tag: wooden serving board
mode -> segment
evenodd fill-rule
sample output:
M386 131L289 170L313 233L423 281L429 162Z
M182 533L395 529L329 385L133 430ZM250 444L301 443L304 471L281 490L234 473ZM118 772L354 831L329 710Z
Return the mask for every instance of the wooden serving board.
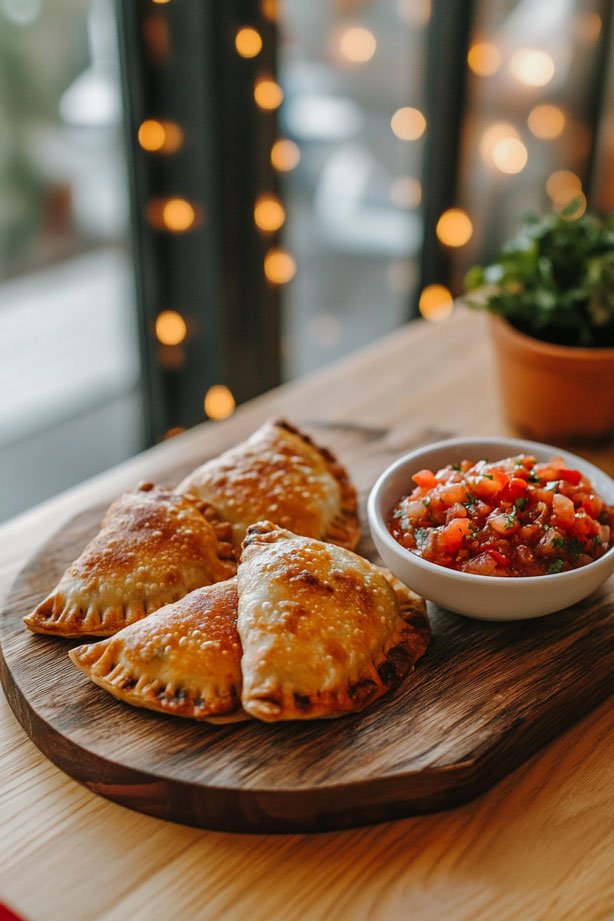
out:
M321 831L372 823L451 807L478 796L602 700L612 686L611 628L614 597L612 581L584 603L542 619L501 625L472 621L429 605L433 636L430 649L401 689L357 715L336 720L267 725L254 722L216 727L130 708L91 683L70 662L66 649L78 644L28 633L20 621L54 585L59 575L98 528L102 508L83 512L54 535L16 579L0 622L2 683L14 712L33 741L53 762L95 792L139 811L192 825L232 831L269 832ZM400 453L449 433L430 429L402 444L383 431L350 426L313 426L309 430L347 463L364 501L377 474ZM371 559L377 559L366 534L358 550ZM167 482L174 483L186 470L169 470Z

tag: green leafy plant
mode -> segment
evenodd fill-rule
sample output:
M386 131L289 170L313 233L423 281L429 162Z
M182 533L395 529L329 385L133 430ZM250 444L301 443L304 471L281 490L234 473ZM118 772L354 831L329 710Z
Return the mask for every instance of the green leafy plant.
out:
M590 213L574 219L579 203L575 199L559 214L550 214L541 219L534 215L527 216L519 233L504 247L496 260L486 267L475 266L467 272L465 301L470 307L487 310L503 317L523 333L548 342L583 347L614 347L614 217L603 219Z

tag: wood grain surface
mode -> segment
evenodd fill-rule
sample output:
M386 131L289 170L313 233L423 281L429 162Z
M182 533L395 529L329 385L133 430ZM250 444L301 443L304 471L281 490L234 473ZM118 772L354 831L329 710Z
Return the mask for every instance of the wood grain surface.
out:
M1 626L2 681L15 714L36 744L59 766L94 791L140 811L189 824L223 830L265 832L316 831L353 826L450 807L477 796L528 757L540 746L600 701L610 690L614 658L603 653L614 610L614 594L605 588L582 604L534 623L490 624L473 621L430 606L433 636L430 650L401 688L358 715L336 720L265 725L255 722L219 728L130 708L96 687L68 661L66 641L29 634L20 621L55 584L59 576L97 530L104 508L86 511L58 531L22 572L9 596ZM349 424L310 429L310 433L335 451L347 465L359 489L364 523L366 498L375 476L393 459L386 447L387 430ZM395 455L433 437L433 432L423 430L395 448ZM364 532L359 551L376 561L371 542ZM178 472L170 469L163 482L175 482Z
M191 828L135 812L96 795L56 768L29 739L0 691L0 898L28 921L186 921L397 921L402 918L437 921L604 921L614 918L612 791L614 787L614 708L606 701L476 800L451 810L353 830L314 835L241 835ZM223 423L208 424L161 445L42 504L0 528L0 606L19 570L57 529L80 512L110 499L143 477L159 478L172 467L185 470L243 437L271 414L285 414L297 421L326 420L334 426L342 419L389 431L384 441L391 454L410 438L431 429L436 435L512 435L501 414L484 317L459 310L443 325L412 324L327 369L252 401ZM577 446L576 451L614 475L614 451L612 445Z

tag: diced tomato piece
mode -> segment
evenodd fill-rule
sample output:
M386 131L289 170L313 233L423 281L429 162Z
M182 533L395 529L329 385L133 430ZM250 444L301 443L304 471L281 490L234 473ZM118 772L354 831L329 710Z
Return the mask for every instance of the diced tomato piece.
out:
M412 475L412 480L420 486L429 489L434 488L439 484L433 472L428 469L423 469Z
M468 518L467 509L463 505L456 503L447 510L446 517L446 524L449 523L456 518Z
M495 549L488 549L487 553L495 560L498 566L505 567L509 567L510 563L509 558Z
M469 519L465 518L456 518L442 529L439 536L442 549L449 552L459 549L463 541L473 530L473 525Z
M598 534L600 529L599 523L592 518L584 509L580 509L575 515L574 529L574 534L581 538L589 537Z
M601 499L593 494L589 494L589 496L582 500L581 507L593 518L598 518L603 508L603 503Z
M456 504L461 504L467 500L467 486L463 483L455 483L450 485L439 487L438 492L440 498L447 507L450 507Z
M492 574L497 567L496 560L488 553L484 552L477 555L475 558L467 560L461 567L462 571L479 575L487 575Z
M508 513L502 513L500 514L494 515L488 519L488 523L493 530L499 534L509 537L516 533L520 526L515 516Z
M543 528L538 524L529 524L521 527L519 531L519 535L523 541L530 544L539 539L543 532Z
M490 504L494 504L494 499L499 496L505 484L500 482L501 481L489 472L471 482L471 490L477 497Z
M535 466L534 471L535 475L540 478L543 482L553 481L559 479L559 469L553 465L547 464L540 464Z
M402 508L404 515L412 524L427 518L427 510L421 499L410 499L403 504Z
M574 485L578 485L581 481L582 475L579 471L566 468L561 468L557 470L558 478L562 479Z
M502 492L501 497L502 500L514 501L517 498L524 497L528 489L528 484L526 480L513 476L509 481Z
M552 503L552 521L555 526L561 526L566 529L570 529L574 527L575 513L574 505L571 499L561 494L554 493Z
M540 504L547 510L551 509L554 493L554 491L539 487L533 488L532 494L536 505Z

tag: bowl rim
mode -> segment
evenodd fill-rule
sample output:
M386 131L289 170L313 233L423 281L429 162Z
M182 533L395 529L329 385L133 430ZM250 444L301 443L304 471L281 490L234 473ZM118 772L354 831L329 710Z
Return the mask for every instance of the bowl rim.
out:
M501 585L529 587L543 585L552 580L570 581L603 566L604 562L614 558L614 543L603 556L583 566L565 572L530 576L516 576L512 577L484 575L476 573L468 573L442 566L424 559L398 543L388 530L381 506L381 494L389 479L401 468L422 455L447 448L457 448L465 445L486 444L495 447L507 445L529 454L531 448L550 451L578 461L592 479L595 473L607 479L614 495L614 479L601 468L563 448L540 442L503 436L472 436L445 439L422 446L401 456L382 472L371 489L367 502L367 515L370 527L375 530L388 547L417 568L440 578L450 578L476 585Z

